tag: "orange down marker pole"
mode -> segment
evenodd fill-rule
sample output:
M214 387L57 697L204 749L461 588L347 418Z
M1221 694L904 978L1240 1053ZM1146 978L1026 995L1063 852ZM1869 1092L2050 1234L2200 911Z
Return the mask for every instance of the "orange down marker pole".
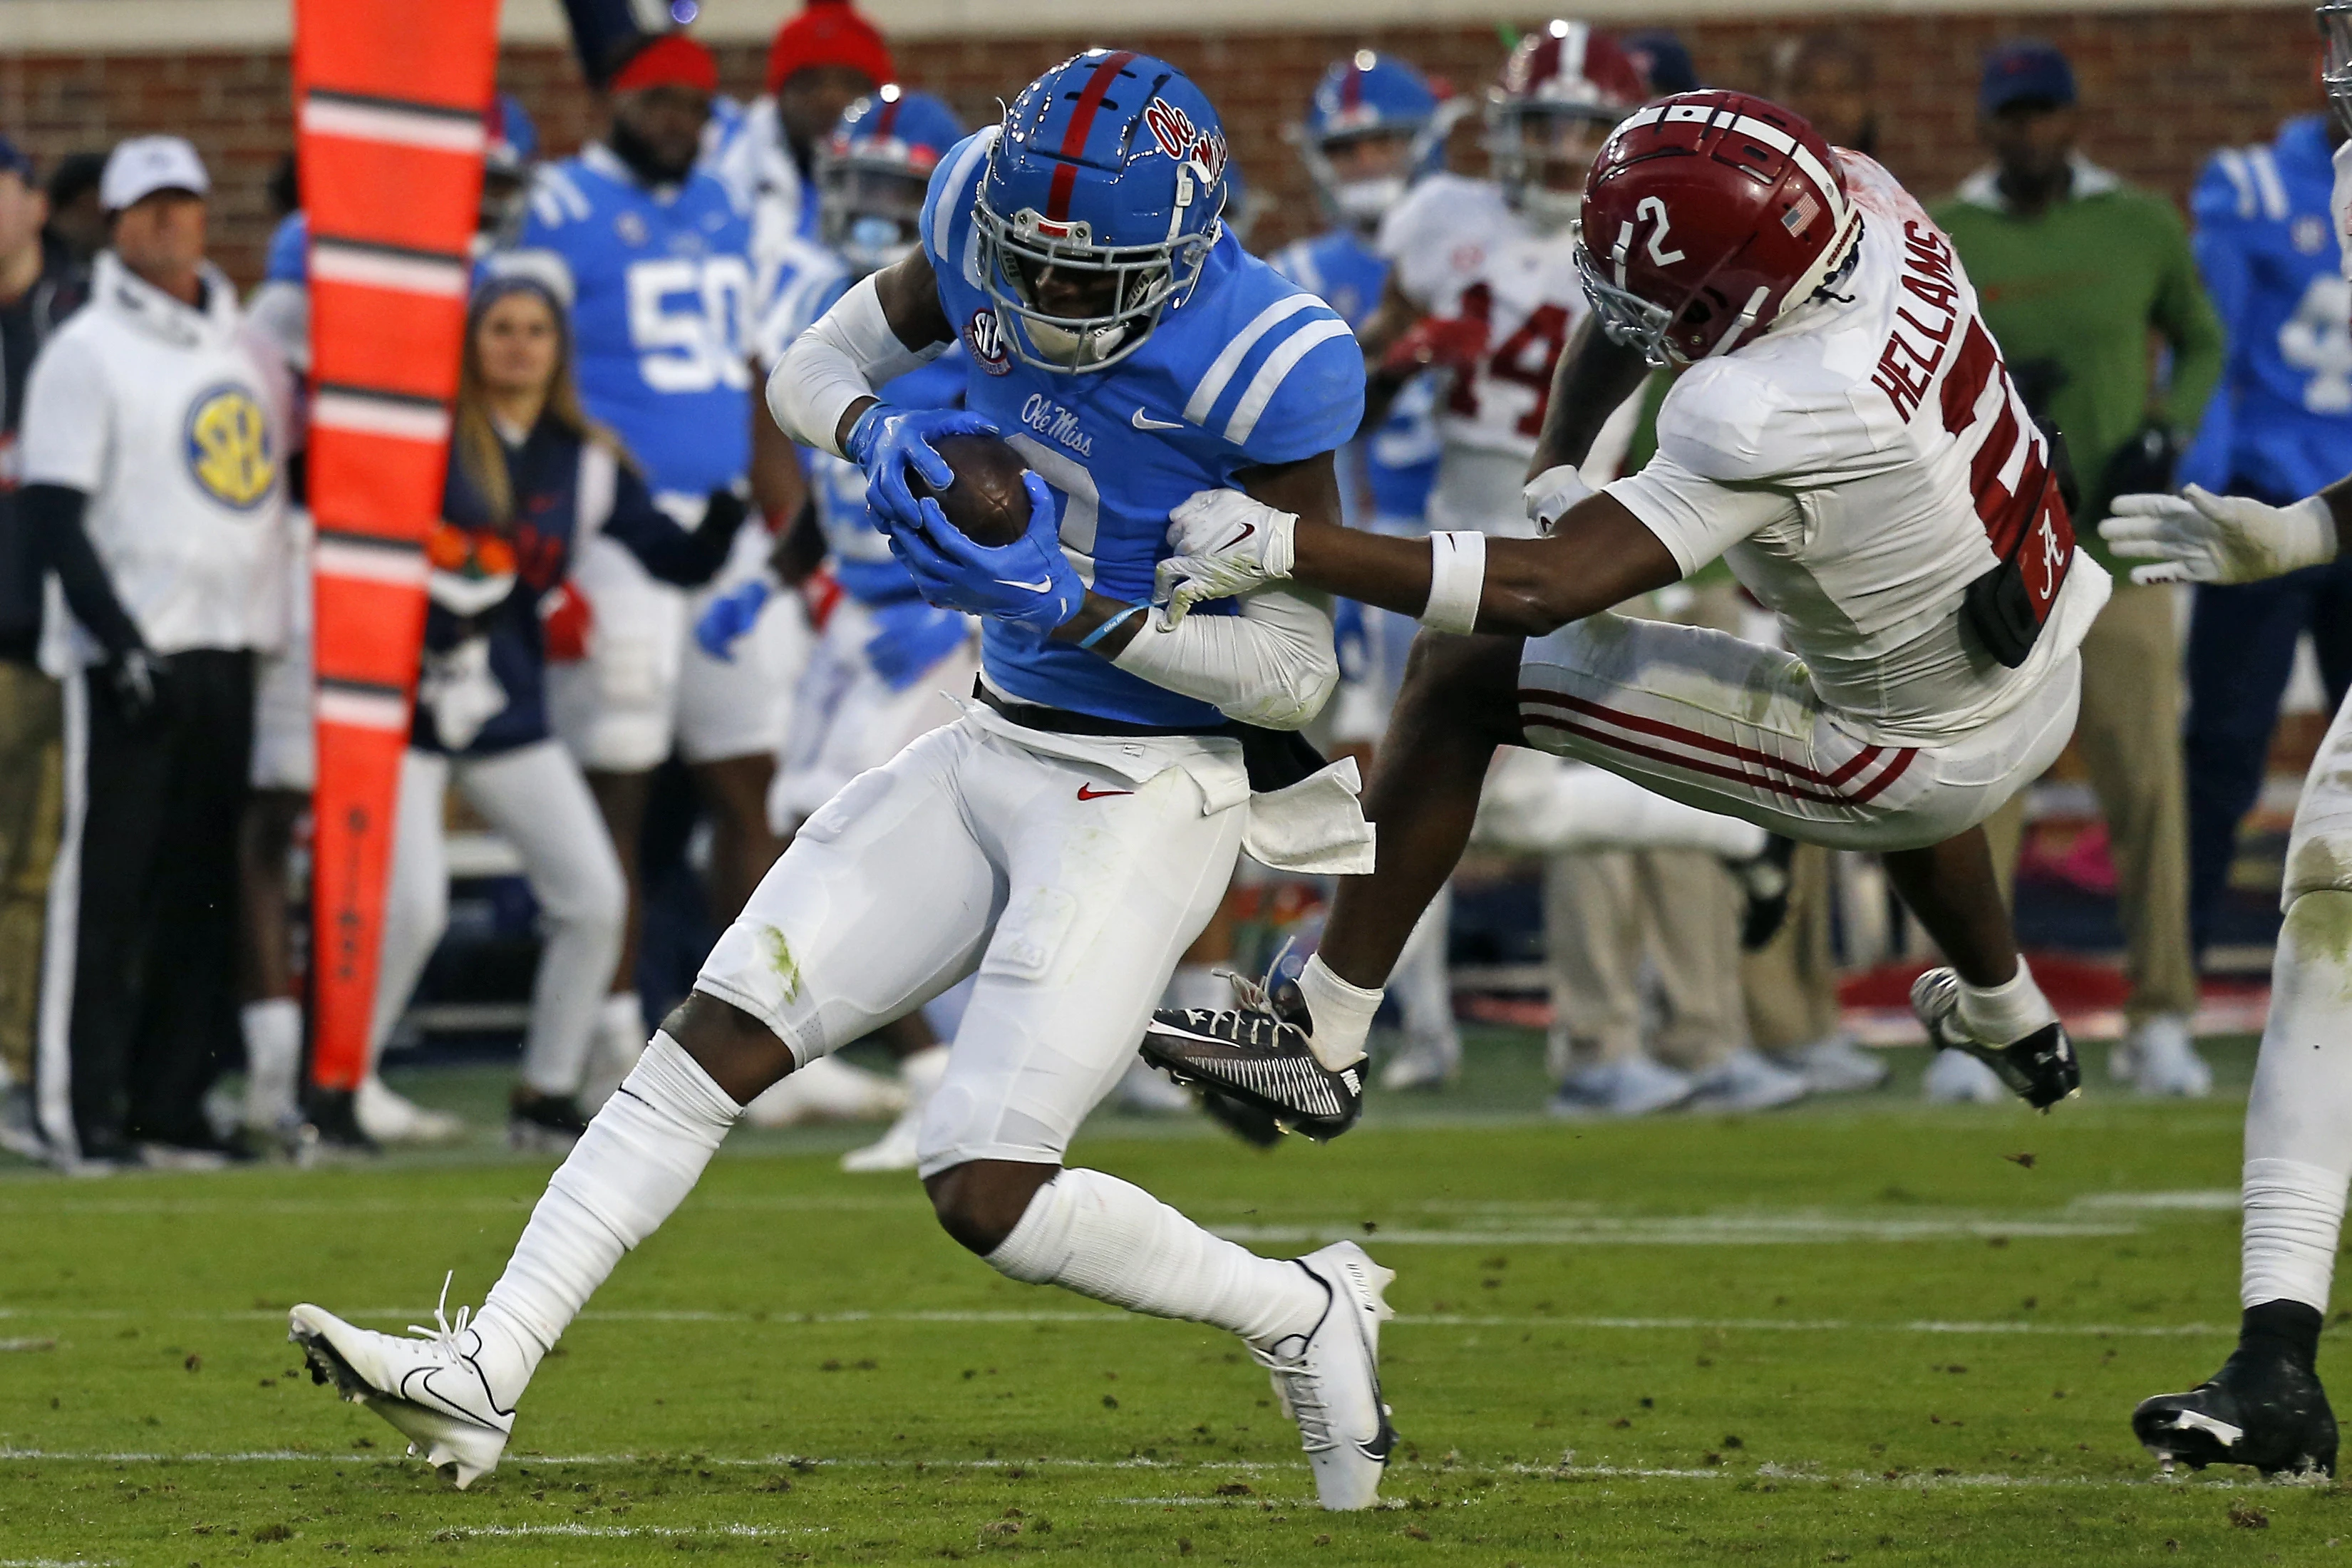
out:
M440 509L486 141L484 123L497 68L497 0L296 0L294 76L301 185L310 225L313 391L309 494L319 533L315 558L318 783L315 805L313 1083L321 1089L351 1091L365 1075L400 767L414 701L425 611L424 541Z

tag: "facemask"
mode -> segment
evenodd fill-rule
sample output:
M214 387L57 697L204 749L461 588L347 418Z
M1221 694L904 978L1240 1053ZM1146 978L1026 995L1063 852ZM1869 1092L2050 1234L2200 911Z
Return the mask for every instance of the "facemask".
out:
M1339 184L1331 192L1333 203L1341 216L1354 226L1367 229L1376 226L1390 208L1402 199L1406 191L1406 181L1401 176L1383 176Z

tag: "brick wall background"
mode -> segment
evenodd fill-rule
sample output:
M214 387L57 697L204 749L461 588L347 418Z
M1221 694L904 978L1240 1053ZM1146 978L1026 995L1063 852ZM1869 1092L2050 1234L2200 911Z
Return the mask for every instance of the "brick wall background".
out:
M2211 148L2265 138L2280 119L2315 108L2315 41L2306 12L2284 9L1848 17L1839 23L1875 58L1883 162L1923 195L1948 188L1978 162L1971 119L1978 59L1993 38L2026 32L2055 40L2074 58L2084 97L2084 151L2129 177L2181 197ZM268 225L263 183L291 141L287 60L281 53L50 57L0 54L0 129L45 162L131 134L167 130L190 136L207 157L217 183L215 256L240 282L257 279ZM1116 41L1160 54L1193 72L1224 115L1236 156L1255 187L1273 199L1252 243L1264 249L1318 225L1303 173L1281 134L1326 63L1360 46L1393 50L1474 91L1492 75L1503 51L1493 27L1450 27L1120 37ZM905 79L941 93L976 124L1042 67L1108 35L910 45L900 55ZM558 48L509 49L501 81L526 101L551 152L569 152L591 131L593 106L570 54ZM1771 43L1818 24L1794 18L1695 24L1684 30L1704 78L1712 84L1760 88ZM765 51L746 44L719 50L729 89L756 93Z

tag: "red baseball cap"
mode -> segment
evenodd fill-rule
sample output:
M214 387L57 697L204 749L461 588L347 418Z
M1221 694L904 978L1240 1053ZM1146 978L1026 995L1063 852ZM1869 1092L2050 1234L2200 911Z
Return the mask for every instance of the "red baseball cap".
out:
M659 36L629 56L612 78L607 89L614 93L659 86L686 86L709 94L717 92L719 81L716 59L706 47L678 32Z
M897 79L889 47L877 29L856 8L851 0L806 0L804 11L778 28L769 55L765 80L766 89L772 94L794 73L806 68L840 65L859 71L877 86Z

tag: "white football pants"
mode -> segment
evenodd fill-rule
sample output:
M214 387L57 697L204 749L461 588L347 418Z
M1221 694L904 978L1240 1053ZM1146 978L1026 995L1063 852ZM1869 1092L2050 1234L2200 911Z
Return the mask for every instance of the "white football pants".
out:
M866 607L845 597L829 617L800 680L768 802L770 826L780 835L792 831L856 776L887 763L919 736L954 720L958 711L950 700L969 696L981 666L977 636L942 658L904 689L894 689L872 667L865 650L877 626Z
M1977 825L2051 765L2073 731L2080 689L2080 660L2070 655L2019 705L1954 742L1910 747L1872 743L1822 702L1796 657L1714 630L1601 613L1526 642L1519 674L1519 707L1528 742L1538 749L1594 763L1672 799L1738 817L1795 840L1834 847L1884 851L1937 844Z
M859 775L807 821L707 960L695 986L760 1018L805 1063L908 1013L973 972L978 979L919 1134L919 1172L926 1176L973 1159L1056 1163L1082 1119L1121 1077L1179 958L1205 925L1227 887L1244 826L1245 803L1213 810L1182 759L1202 753L1204 742L1183 737L1092 742L1114 766L1038 752L970 715L922 736L886 765Z
M600 814L576 763L557 742L545 741L484 757L457 757L411 748L404 753L371 1047L371 1061L399 1018L448 921L448 869L443 816L446 792L453 782L468 803L519 854L539 910L544 942L535 979L522 1063L522 1080L543 1094L572 1095L579 1089L593 1030L620 951L626 891L622 871Z

